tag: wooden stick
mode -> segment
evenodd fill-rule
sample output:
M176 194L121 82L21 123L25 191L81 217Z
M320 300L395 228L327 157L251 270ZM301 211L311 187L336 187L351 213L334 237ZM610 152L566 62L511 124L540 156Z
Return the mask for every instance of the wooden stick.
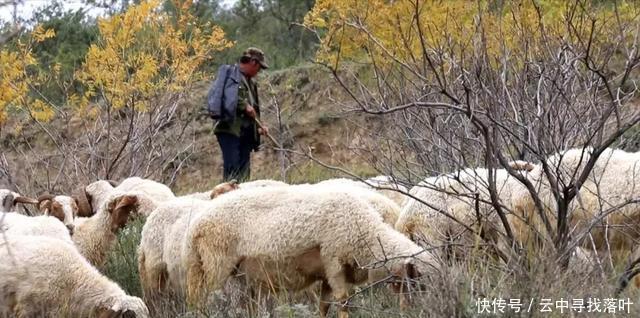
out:
M266 135L279 149L283 149L282 145L270 134L265 130L264 131L264 126L260 120L256 117L254 119L259 128L262 128Z

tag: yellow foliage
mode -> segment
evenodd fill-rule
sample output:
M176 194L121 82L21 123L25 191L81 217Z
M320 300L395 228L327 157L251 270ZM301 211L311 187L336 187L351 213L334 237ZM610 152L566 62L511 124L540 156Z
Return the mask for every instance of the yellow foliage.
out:
M160 101L167 98L167 94L184 94L191 84L205 77L201 67L213 58L215 53L233 45L226 39L222 29L209 23L203 24L191 13L192 0L175 0L178 13L173 16L161 10L162 1L149 0L130 7L124 12L98 21L99 39L87 51L83 65L76 70L74 80L82 85L82 91L73 93L67 97L66 104L75 108L81 118L95 119L99 116L101 108L108 107L116 109L127 107L140 111L146 111L151 107L158 107ZM19 42L14 48L0 48L0 124L4 123L9 116L20 111L25 112L38 121L50 121L55 114L53 106L36 90L42 85L60 76L60 64L55 64L47 68L38 64L32 53L32 48L45 40L55 36L55 31L36 25L31 33L28 43Z
M52 119L54 115L53 108L40 99L36 99L31 103L30 108L30 113L33 118L37 121L42 122L46 122Z
M36 42L42 42L47 39L55 36L55 32L53 29L49 29L45 30L41 25L37 25L32 32L31 35Z
M32 55L28 46L19 44L16 50L4 49L0 50L0 124L4 123L8 116L8 112L10 108L21 109L29 104L30 100L28 94L32 83L32 79L27 73L27 69L36 62Z
M205 62L211 59L213 53L229 47L233 44L226 40L223 32L219 27L208 24L199 25L195 16L190 13L191 1L182 0L177 3L177 21L159 10L160 0L150 0L131 7L125 12L99 21L100 41L90 47L83 67L75 74L90 91L102 92L97 96L104 96L107 105L117 109L128 106L140 111L147 110L150 98L158 98L165 93L181 93L192 83L205 77L200 70Z
M582 39L585 43L593 30L593 45L597 45L620 37L616 25L637 24L637 18L640 13L640 6L634 1L617 1L617 6L602 4L596 1L532 0L498 1L442 0L317 0L314 7L307 15L304 22L306 26L317 31L321 36L321 45L317 55L317 61L336 67L344 60L363 62L375 62L379 65L399 62L409 65L420 63L423 52L446 52L446 57L461 59L472 56L481 47L486 49L487 58L491 61L517 53L525 56L545 50L544 41L552 40L557 41ZM592 31L591 20L596 22Z

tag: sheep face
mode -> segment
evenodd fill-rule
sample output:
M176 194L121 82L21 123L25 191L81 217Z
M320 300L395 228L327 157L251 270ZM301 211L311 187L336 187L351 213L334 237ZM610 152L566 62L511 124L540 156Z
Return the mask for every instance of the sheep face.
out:
M522 171L526 171L531 172L536 166L536 165L530 162L520 160L516 160L508 163L508 164L512 169Z
M144 303L140 298L131 296L126 296L121 299L117 299L113 305L109 308L99 308L96 317L101 318L149 318L149 313L148 309Z
M111 225L111 230L115 233L126 225L131 214L136 212L138 207L138 200L137 196L133 195L121 195L117 196L110 200L107 206L107 210L111 217L112 222Z
M39 210L45 215L54 217L61 221L69 230L72 235L74 227L73 221L78 212L78 207L76 202L73 198L66 196L59 196L43 195L38 199Z
M391 273L397 279L388 286L392 291L400 297L400 307L405 310L409 305L410 300L408 296L412 290L418 290L420 287L416 280L422 276L413 263L409 262L405 262L399 266L392 266Z
M211 192L210 197L212 199L216 198L218 196L231 191L236 190L239 188L238 184L236 180L230 180L232 181L222 183L215 186Z

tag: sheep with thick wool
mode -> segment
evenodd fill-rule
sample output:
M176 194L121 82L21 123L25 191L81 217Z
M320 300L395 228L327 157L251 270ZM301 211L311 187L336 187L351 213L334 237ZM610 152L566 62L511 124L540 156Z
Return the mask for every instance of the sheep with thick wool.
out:
M86 218L82 217L74 219L75 230L72 239L80 252L91 264L98 267L102 267L106 262L108 253L112 248L117 238L117 232L126 225L132 214L136 213L139 203L144 196L118 193L112 193L102 204L97 213L91 217Z
M96 211L112 193L124 193L144 197L145 201L140 203L138 213L144 216L148 216L160 203L175 199L176 197L169 187L161 183L149 179L145 179L138 177L125 178L121 183L114 187L110 181L106 180L100 180L90 184L85 187L85 194L88 199L93 210Z
M466 253L457 247L466 246L473 246L478 238L475 234L483 232L487 239L498 240L502 224L492 205L489 190L489 169L481 168L468 168L449 174L427 178L411 189L409 194L419 200L411 198L407 200L400 213L399 219L395 226L396 230L431 247L444 247L445 254L452 257L458 257ZM494 169L497 197L505 213L510 211L513 192L521 183L504 169Z
M167 201L175 198L173 191L167 186L163 184L153 180L140 178L141 177L131 177L125 179L117 186L113 189L123 192L136 191L140 192L144 194L148 197L154 200L159 201Z
M615 149L606 149L599 157L588 177L568 207L569 219L569 226L575 234L588 231L591 237L584 247L590 250L592 243L599 251L606 251L610 248L612 252L624 254L631 249L640 236L640 204L636 201L640 195L640 153L630 153ZM516 238L523 243L529 242L540 233L547 233L529 191L521 187L514 195L514 213L508 218L513 227ZM546 161L553 176L562 185L573 184L591 156L593 149L588 147L572 149L552 155ZM531 171L530 178L536 188L545 213L552 227L557 224L557 204L552 192L549 182L541 164ZM592 229L587 228L596 220Z
M228 182L217 185L211 192L198 193L182 196L170 201L160 204L147 219L141 233L141 240L138 250L138 268L145 298L152 300L158 298L163 291L179 291L183 288L177 286L180 279L174 275L170 277L168 271L168 267L175 269L181 265L181 250L189 222L201 211L206 210L207 202L224 193L232 191L268 187L281 187L290 185L283 182L271 180L258 180L239 184ZM171 240L164 239L171 236Z
M159 297L160 293L165 291L180 292L183 288L180 283L183 279L184 273L181 269L181 250L190 224L200 212L208 210L206 203L191 197L182 197L176 200L160 205L147 220L142 231L142 237L138 252L139 270L145 298L152 299ZM393 225L399 212L399 208L394 202L382 195L367 188L352 185L352 180L331 182L313 185L306 184L290 186L281 182L265 180L250 182L248 187L242 188L246 183L240 184L239 192L257 188L272 187L287 188L291 191L309 191L330 189L336 191L347 192L364 200L373 208L375 212L381 215L386 223ZM264 272L270 272L269 277L278 274L266 269L269 264L260 264ZM243 265L249 271L256 265L246 261ZM309 278L295 278L290 275L289 280L299 279L304 281ZM266 280L258 281L258 285ZM171 240L164 239L171 236Z
M431 274L439 269L439 263L427 252L383 222L381 216L373 210L369 204L356 196L340 191L334 191L321 187L267 187L233 192L212 201L190 221L182 250L182 268L186 273L186 288L189 301L199 304L208 291L221 288L237 266L245 262L271 264L270 268L287 268L295 270L290 276L306 277L305 283L287 289L301 289L318 280L326 282L324 295L330 294L339 301L346 301L354 283L359 283L372 273L361 266L386 261L391 273L398 275L409 272L407 268L414 264L420 274ZM346 307L340 310L341 316L346 316ZM295 269L291 264L300 264Z
M180 264L181 260L177 259L172 255L165 254L165 248L170 249L169 242L183 242L187 230L186 223L201 211L205 210L211 200L204 200L192 197L181 197L174 200L161 204L146 220L141 233L141 240L138 249L138 266L141 283L145 299L154 300L163 292L168 290L167 286L169 278L167 268L168 264ZM165 240L168 236L171 240ZM172 231L175 235L171 235Z
M116 284L104 276L86 261L72 245L51 237L37 236L27 236L7 234L0 237L0 299L0 316L35 317L54 315L62 317L131 317L144 318L149 317L148 310L141 299L128 295Z

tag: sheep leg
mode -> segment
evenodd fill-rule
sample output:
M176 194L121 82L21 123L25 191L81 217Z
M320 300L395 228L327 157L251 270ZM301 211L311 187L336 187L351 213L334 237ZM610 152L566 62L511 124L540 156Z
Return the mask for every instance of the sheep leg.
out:
M398 296L399 306L401 310L403 310L407 309L410 303L408 295L407 285L403 282L393 282L395 283L391 283L388 287L393 293L394 294Z
M340 318L349 318L348 309L348 304L349 292L351 285L347 279L347 273L345 273L345 267L336 259L330 262L326 267L327 282L330 287L333 296L341 305L339 309L338 316Z
M410 303L410 298L409 300L408 292L406 289L407 286L403 284L402 284L400 293L399 294L399 306L401 310L405 310L409 307Z
M332 290L328 282L323 280L321 286L320 302L319 306L320 316L322 317L326 317L330 308L331 304L331 300Z

